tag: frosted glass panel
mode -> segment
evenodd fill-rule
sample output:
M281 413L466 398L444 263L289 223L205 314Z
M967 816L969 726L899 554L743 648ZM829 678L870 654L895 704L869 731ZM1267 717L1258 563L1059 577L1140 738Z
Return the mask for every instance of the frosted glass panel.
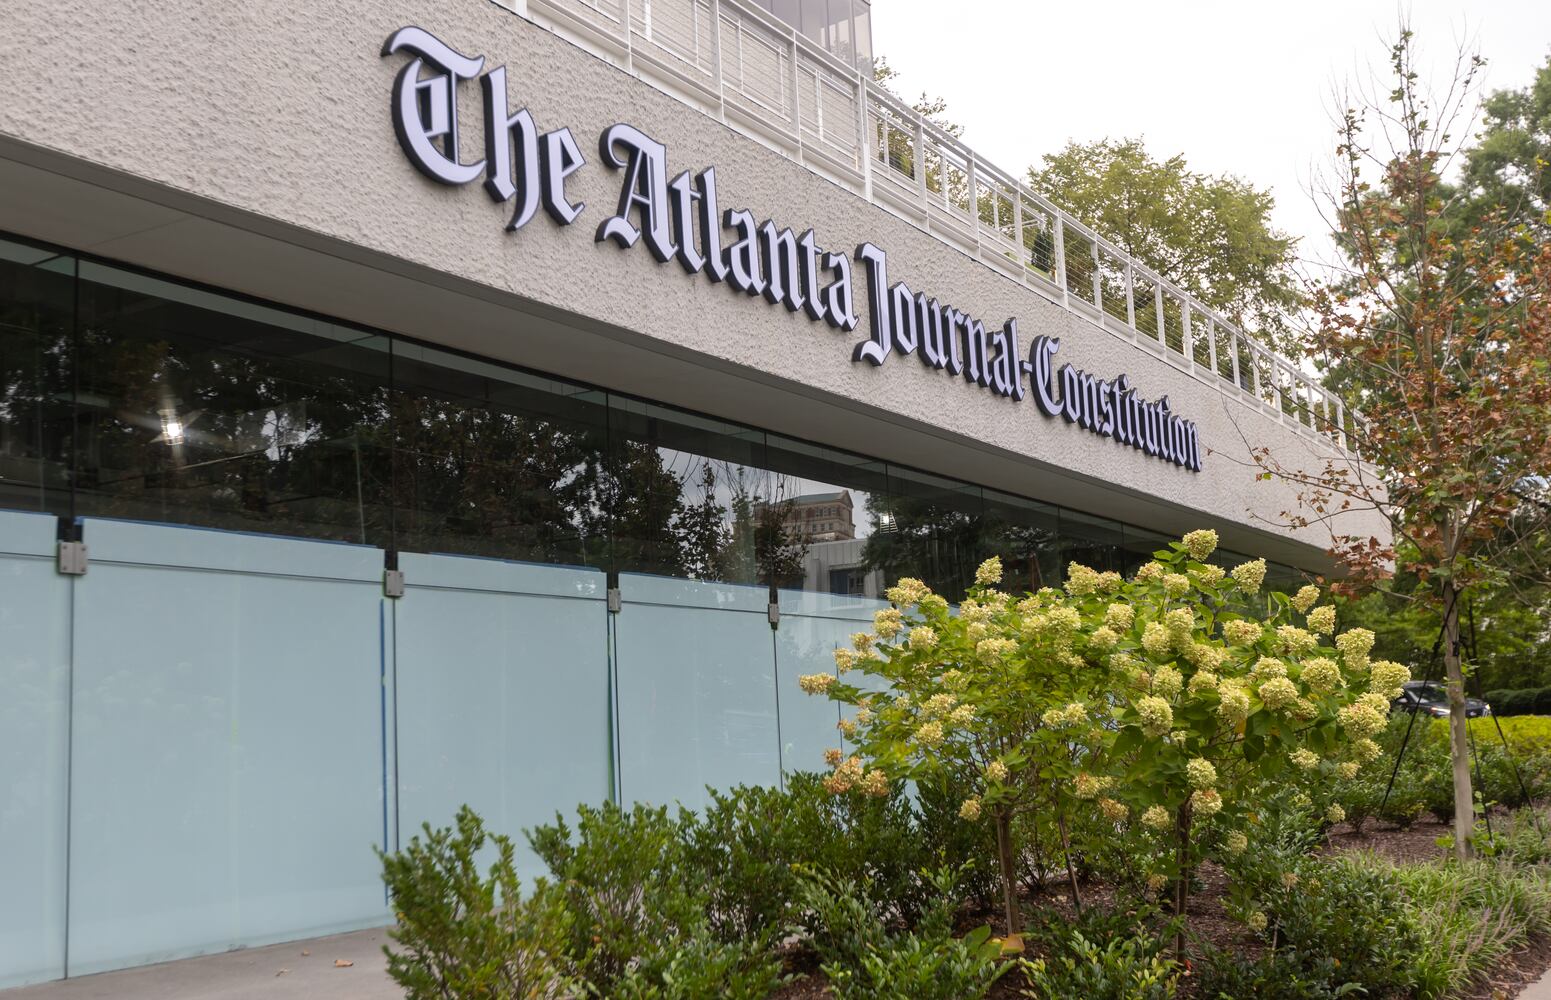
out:
M422 823L449 826L460 805L469 804L484 818L489 829L510 835L517 844L519 871L525 876L541 874L520 830L572 812L578 802L600 803L608 798L612 783L609 725L606 590L602 571L448 556L404 554L400 560L408 585L405 597L395 603L398 707L398 771L401 844L419 831Z
M56 522L53 516L0 512L0 987L58 978L64 975L69 665L69 580L56 572L53 557Z
M823 760L824 749L845 745L837 729L841 707L826 697L803 693L797 683L799 675L835 671L834 649L850 646L852 633L871 630L874 611L889 607L888 602L851 596L795 591L780 591L781 618L776 645L782 764L783 772L828 770ZM847 677L849 683L861 683L865 679L855 672Z
M372 845L383 843L386 820L383 657L385 613L378 583L382 553L367 548L124 522L88 521L84 532L93 556L90 571L76 582L69 955L71 975L385 922L388 915ZM280 568L286 575L233 571L243 567Z
M780 740L777 724L773 639L768 620L768 589L624 574L619 579L625 605L616 622L616 667L619 717L620 779L623 800L700 807L706 801L705 786L722 788L740 784L776 785L780 778Z

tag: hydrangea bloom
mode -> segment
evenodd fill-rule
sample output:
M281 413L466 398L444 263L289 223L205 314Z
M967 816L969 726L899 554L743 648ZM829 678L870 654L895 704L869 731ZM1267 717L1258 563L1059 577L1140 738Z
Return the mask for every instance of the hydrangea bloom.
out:
M1348 667L1354 670L1361 670L1365 668L1368 656L1374 644L1375 636L1371 631L1356 627L1336 637L1336 645Z
M885 595L888 600L897 605L904 607L919 603L930 594L929 588L919 579L906 577L899 580L895 586L886 590Z
M834 658L838 669L840 673L845 673L854 667L857 662L857 655L853 650L842 647L834 650Z
M1203 585L1214 586L1220 583L1226 575L1223 569L1215 565L1206 565L1197 570L1192 571L1192 575Z
M1017 650L1017 644L1014 640L1003 638L987 638L978 642L976 646L976 653L983 662L990 663L998 662Z
M1304 770L1312 770L1318 766L1321 759L1319 755L1306 748L1301 748L1292 752L1289 756L1291 760L1295 765Z
M943 743L945 736L944 728L940 722L933 720L925 723L916 730L916 739L923 746L929 748L935 748Z
M1217 772L1215 766L1209 761L1203 758L1193 758L1187 761L1185 768L1188 783L1195 789L1206 789L1215 787L1217 780Z
M826 692L836 681L835 675L826 673L801 675L798 679L799 686L806 694L820 694Z
M1259 623L1245 619L1236 619L1225 622L1222 629L1224 639L1231 645L1240 646L1252 643L1262 635L1262 627Z
M1220 683L1220 679L1216 674L1209 671L1202 671L1193 675L1188 682L1187 689L1190 695L1198 696L1211 692L1216 692Z
M1227 853L1235 856L1242 853L1248 847L1248 841L1246 835L1238 831L1230 831L1224 838L1224 848Z
M1391 661L1375 661L1371 667L1371 685L1374 690L1381 692L1388 698L1398 697L1404 684L1411 679L1411 674L1407 666Z
M888 639L898 634L903 629L902 612L896 608L888 608L876 612L874 617L875 625L875 630L880 637Z
M1167 809L1160 805L1154 805L1146 809L1142 815L1143 824L1154 829L1164 830L1170 827L1173 822L1172 817Z
M1349 736L1355 739L1370 738L1385 728L1387 721L1386 716L1369 705L1359 702L1341 708L1338 713L1339 723Z
M1344 821L1346 815L1343 808L1338 804L1332 804L1327 811L1325 817L1328 822L1334 824Z
M1253 931L1257 933L1262 932L1268 927L1268 919L1266 914L1260 910L1250 914L1246 921L1246 925Z
M1274 677L1259 686L1257 694L1268 709L1275 710L1293 705L1298 699L1298 693L1296 688L1290 680L1284 677Z
M1092 648L1101 651L1113 648L1120 641L1117 633L1106 625L1095 629L1089 638L1089 643Z
M1217 813L1222 809L1223 801L1220 793L1212 789L1202 789L1194 792L1191 797L1191 803L1194 813L1201 818L1209 818Z
M1105 622L1106 626L1119 632L1124 632L1130 629L1134 621L1134 609L1130 604L1114 603L1108 606L1105 615Z
M1129 816L1129 808L1115 799L1106 797L1100 800L1098 804L1101 812L1113 822L1124 822Z
M1162 578L1165 592L1170 598L1181 598L1190 592L1190 580L1185 574L1169 573Z
M991 762L986 768L986 775L989 780L996 782L1005 782L1009 775L1009 771L1005 763L999 760Z
M1207 529L1198 529L1188 533L1183 537L1182 542L1186 550L1195 561L1202 562L1208 558L1217 548L1219 539L1215 530Z
M1217 710L1220 718L1232 725L1242 725L1248 717L1251 705L1248 693L1241 684L1224 682L1219 687L1220 702Z
M1155 561L1150 561L1142 566L1135 575L1136 580L1146 583L1159 579L1168 572L1163 565Z
M1332 605L1326 605L1312 609L1306 619L1310 629L1319 634L1328 635L1334 631L1336 620L1336 608Z
M1305 685L1313 690L1321 692L1331 692L1341 687L1343 682L1339 667L1334 661L1324 657L1316 657L1305 662L1302 667L1300 678Z
M1142 639L1142 647L1151 656L1161 656L1167 654L1171 649L1172 644L1168 632L1161 623L1151 622L1144 627Z
M1251 592L1259 592L1266 573L1266 563L1264 559L1258 559L1253 561L1241 564L1233 570L1231 574L1235 581L1244 589Z
M1360 768L1360 764L1356 761L1347 761L1339 764L1336 769L1339 776L1345 780L1351 780L1355 778L1359 772Z
M1160 737L1168 733L1172 726L1173 719L1172 710L1168 702L1158 696L1145 696L1137 702L1136 708L1142 724L1143 731L1149 736Z
M938 642L938 635L932 627L925 625L920 625L911 629L908 635L910 649L919 650L928 650L936 646Z
M1313 634L1302 628L1289 624L1285 624L1278 627L1276 631L1279 647L1289 655L1300 656L1314 649L1318 640Z
M865 653L870 649L874 638L871 634L864 632L852 633L851 639L853 648L859 653Z
M1315 585L1305 585L1299 589L1289 602L1300 613L1307 613L1319 599L1320 591Z
M960 818L972 822L978 821L981 815L981 803L978 797L972 797L964 800L960 807L959 814Z
M1000 582L1003 575L1003 567L999 557L993 557L984 561L977 569L975 577L976 584L988 585Z

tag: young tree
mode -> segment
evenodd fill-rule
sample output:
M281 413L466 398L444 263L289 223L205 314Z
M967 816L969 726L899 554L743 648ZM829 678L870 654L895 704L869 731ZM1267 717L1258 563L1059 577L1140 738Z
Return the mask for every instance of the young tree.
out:
M1345 270L1314 299L1318 323L1310 349L1352 411L1365 416L1354 431L1363 466L1333 458L1317 469L1289 465L1265 448L1254 453L1263 473L1295 483L1301 504L1286 517L1293 526L1324 524L1331 529L1332 551L1363 581L1385 576L1394 552L1376 539L1345 534L1336 517L1351 510L1378 511L1416 556L1410 568L1426 586L1442 617L1442 652L1449 690L1455 795L1454 841L1458 856L1467 856L1474 820L1460 646L1461 595L1474 585L1502 582L1510 571L1543 572L1526 554L1551 526L1551 499L1545 479L1551 463L1551 246L1510 212L1472 210L1467 194L1444 183L1461 146L1452 135L1469 126L1479 58L1462 53L1444 97L1434 99L1419 78L1413 34L1403 26L1389 53L1389 89L1381 95L1360 95L1342 115L1337 160L1329 192L1334 229ZM1459 225L1467 212L1480 221Z

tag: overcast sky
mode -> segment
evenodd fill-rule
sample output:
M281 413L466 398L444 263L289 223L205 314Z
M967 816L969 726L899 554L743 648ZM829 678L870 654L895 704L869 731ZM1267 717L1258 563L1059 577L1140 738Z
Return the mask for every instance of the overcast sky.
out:
M922 91L947 99L949 116L964 126L966 144L1015 176L1069 141L1140 135L1157 158L1183 152L1193 170L1236 174L1276 194L1275 224L1291 234L1306 237L1305 250L1321 256L1325 230L1308 192L1310 169L1328 160L1334 145L1331 115L1333 86L1360 79L1382 65L1399 16L1406 9L1422 45L1424 64L1445 72L1461 41L1469 41L1489 60L1485 78L1489 89L1523 88L1551 52L1551 3L1546 0L1418 0L1403 8L1391 0L1299 0L1292 2L1189 0L1181 4L1126 0L1050 3L1045 0L874 0L874 47L899 73L898 90L912 102Z

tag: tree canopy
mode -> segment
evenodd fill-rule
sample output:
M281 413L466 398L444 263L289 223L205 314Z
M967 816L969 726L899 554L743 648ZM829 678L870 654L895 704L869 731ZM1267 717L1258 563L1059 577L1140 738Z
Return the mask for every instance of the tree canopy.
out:
M1183 154L1160 160L1149 153L1141 139L1105 139L1084 143L1073 142L1027 171L1030 185L1127 253L1192 294L1249 333L1257 334L1283 350L1294 340L1289 316L1299 305L1299 287L1293 268L1297 241L1271 225L1273 194L1232 175L1209 175L1190 170Z

